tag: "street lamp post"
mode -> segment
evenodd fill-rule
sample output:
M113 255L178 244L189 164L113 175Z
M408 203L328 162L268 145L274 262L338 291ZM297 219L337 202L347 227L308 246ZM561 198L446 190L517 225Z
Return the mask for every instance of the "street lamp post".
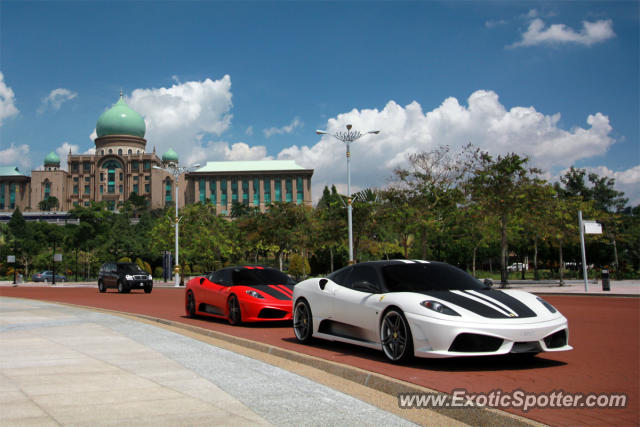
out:
M178 215L179 189L179 176L186 172L190 171L192 168L196 168L200 166L198 163L190 167L179 166L177 163L171 162L167 164L167 169L154 166L154 168L167 171L166 170L174 176L175 188L175 265L174 269L175 275L175 287L180 287L179 260L179 223L180 219Z
M331 134L325 131L316 130L317 135L330 135L343 142L346 144L347 174L347 191L348 195L347 204L348 229L349 249L349 264L354 264L353 249L352 213L351 183L350 174L350 144L365 135L370 134L379 134L379 130L363 132L352 130L352 124L347 124L346 127L347 131L341 131Z

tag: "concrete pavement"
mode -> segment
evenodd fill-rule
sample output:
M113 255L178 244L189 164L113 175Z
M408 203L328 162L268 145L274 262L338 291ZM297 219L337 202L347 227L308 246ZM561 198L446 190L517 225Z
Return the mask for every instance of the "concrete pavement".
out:
M0 425L235 425L413 425L406 420L348 395L277 367L150 324L123 317L66 306L31 300L0 298ZM445 425L455 421L435 414L434 422Z

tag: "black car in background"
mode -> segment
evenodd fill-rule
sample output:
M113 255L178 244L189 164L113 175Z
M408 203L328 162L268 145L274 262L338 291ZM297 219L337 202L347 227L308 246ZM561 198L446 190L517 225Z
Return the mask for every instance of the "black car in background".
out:
M152 276L134 263L118 262L107 262L101 266L98 278L98 288L100 292L105 292L107 288L116 288L119 293L128 293L132 289L144 289L144 293L151 293L153 286Z

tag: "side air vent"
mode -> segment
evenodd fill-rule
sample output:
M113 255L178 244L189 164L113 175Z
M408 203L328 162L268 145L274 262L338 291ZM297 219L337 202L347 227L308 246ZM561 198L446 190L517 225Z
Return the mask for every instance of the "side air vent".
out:
M258 317L262 319L277 319L284 318L287 314L287 312L283 310L276 309L270 308L263 308L259 313Z
M563 329L552 334L544 338L545 345L549 348L558 348L567 345L567 335L566 330Z

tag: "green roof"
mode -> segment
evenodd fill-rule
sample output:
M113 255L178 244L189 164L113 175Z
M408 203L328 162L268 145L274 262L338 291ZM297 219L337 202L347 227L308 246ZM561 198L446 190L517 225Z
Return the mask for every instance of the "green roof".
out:
M296 164L294 160L262 160L258 161L231 161L209 162L204 166L194 171L195 172L252 172L263 171L298 170L302 171L308 170Z
M59 156L55 153L51 152L45 157L44 161L44 165L55 165L59 166L60 164L60 160Z
M98 137L110 135L128 135L140 137L144 137L146 130L146 126L143 117L128 106L125 102L121 92L119 101L110 109L104 112L98 119L96 126L96 132Z
M18 167L12 166L0 166L0 176L27 176L19 172Z
M178 162L179 158L178 154L171 148L169 148L169 150L163 154L162 158L163 162Z

